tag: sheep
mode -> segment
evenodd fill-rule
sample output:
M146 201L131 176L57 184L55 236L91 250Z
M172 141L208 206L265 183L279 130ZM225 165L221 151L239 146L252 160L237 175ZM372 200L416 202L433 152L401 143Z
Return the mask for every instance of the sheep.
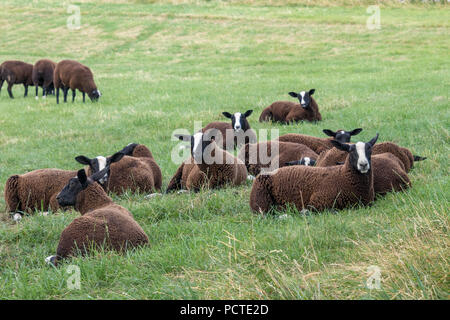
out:
M32 76L32 80L36 90L36 99L38 99L38 89L40 85L43 89L43 98L45 98L47 94L51 94L54 90L53 81L54 70L56 66L56 63L50 60L46 59L41 59L36 62L33 67Z
M87 94L91 101L97 101L101 95L94 81L92 72L88 67L74 60L61 60L56 66L54 70L54 78L53 76L54 87L56 91L56 100L59 105L59 89L62 88L64 96L64 102L67 102L67 96L69 88L72 90L72 102L74 102L77 88L83 94L83 104L85 101L85 94Z
M351 137L360 133L364 129L358 128L350 131L338 130L334 132L328 129L324 129L323 132L332 138L321 138L307 135L291 133L283 135L278 138L279 141L297 143L306 145L319 155L322 152L330 149L334 147L330 140L336 140L345 143L350 142Z
M274 208L281 208L293 203L298 210L311 209L322 211L329 208L340 209L347 208L358 204L369 205L374 199L373 172L371 162L371 151L378 138L378 134L367 143L359 142L353 145L335 141L331 141L336 147L349 153L343 166L325 167L293 166L280 168L268 174L261 174L254 180L250 196L250 207L255 212L265 213Z
M79 170L76 176L71 178L61 191L56 198L59 205L65 207L72 206L81 213L81 216L76 218L62 231L56 252L56 255L48 257L44 260L56 266L62 259L74 256L79 252L83 255L89 253L92 248L99 248L103 247L108 250L114 250L122 253L131 248L147 245L149 241L148 237L144 231L134 219L132 214L122 206L115 204L102 188L96 181L102 178L108 168L106 168L89 177L87 177L84 169Z
M77 173L77 171L54 169L47 168L35 170L21 175L11 175L6 182L4 194L7 212L32 213L37 210L44 211L57 211L60 207L56 200L56 196L61 190L70 178L74 177ZM110 164L118 161L124 156L121 152L110 158Z
M101 171L106 167L110 167L105 176L98 180L106 192L112 192L121 195L127 190L145 192L152 192L156 190L160 191L162 184L162 175L161 170L154 159L152 154L146 146L133 143L127 146L118 152L109 157L99 156L91 159L85 156L77 156L75 160L82 164L90 166L86 171L88 175ZM122 159L120 161L116 160L118 156Z
M276 167L283 167L287 165L286 163L304 157L308 157L314 160L319 156L311 149L304 145L295 143L274 141L268 141L264 142L260 142L256 144L247 144L239 151L238 158L244 162L250 175L256 176L263 170L268 171L276 169Z
M13 99L14 97L12 93L12 86L15 84L23 84L25 89L24 96L25 98L28 93L28 86L33 85L32 77L33 65L31 64L20 61L11 60L3 62L0 66L0 92L5 80L8 84L7 90L10 98Z
M276 101L262 111L259 120L260 122L269 121L280 122L284 124L288 124L292 122L305 121L321 121L322 119L317 103L312 96L316 89L311 89L308 91L302 91L299 93L289 92L289 95L298 99L300 104L288 101Z
M184 189L198 191L203 187L214 188L218 188L228 184L237 186L243 184L247 177L247 171L244 163L225 150L221 149L212 137L207 133L198 132L192 136L188 135L175 135L179 140L191 142L191 157L182 163L174 175L171 179L167 188L166 193L180 189Z
M303 157L299 160L298 160L286 162L285 163L286 166L298 165L311 166L315 166L316 164L316 160L312 159L308 157Z
M221 133L215 133L211 135L215 139L216 143L221 144L223 150L231 150L237 147L240 148L243 144L248 143L254 143L257 141L255 132L251 129L249 124L247 118L252 114L253 110L248 110L244 113L239 112L232 114L228 112L221 113L227 118L231 119L231 123L219 122L211 122L200 131L204 133L209 130L217 130Z

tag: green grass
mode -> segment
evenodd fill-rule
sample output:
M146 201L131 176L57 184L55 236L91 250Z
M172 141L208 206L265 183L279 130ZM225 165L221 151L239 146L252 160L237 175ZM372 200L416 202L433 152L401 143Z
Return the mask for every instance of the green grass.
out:
M0 96L0 193L8 176L46 167L76 169L80 167L73 159L78 155L109 155L131 142L143 143L151 149L162 170L164 189L178 166L171 161L170 151L179 143L170 139L174 129L185 128L192 133L194 121L225 120L220 112L256 110L249 119L253 129L278 128L281 133L296 132L322 136L321 129L365 128L358 138L365 141L380 132L380 141L393 141L428 159L417 164L410 174L413 188L379 199L370 207L308 215L287 209L288 218L264 217L251 213L248 202L251 185L182 195L166 195L147 200L141 195L113 196L114 200L130 210L149 236L149 246L123 255L109 252L99 252L88 257L68 260L57 269L46 266L43 258L55 253L60 233L80 213L60 212L46 217L37 215L25 217L20 224L14 224L5 212L0 222L0 299L239 299L448 299L450 291L449 268L449 107L450 65L448 57L450 12L447 5L397 5L381 7L381 30L368 30L366 6L350 7L351 1L318 1L318 7L307 1L272 6L270 1L212 1L176 4L117 1L81 1L81 30L66 29L67 9L58 1L24 1L18 6L14 0L0 2L0 60L17 59L33 63L40 58L76 59L90 66L103 96L98 103L82 103L80 94L76 102L57 105L54 98L34 100L34 89L28 98L23 98L23 86L14 86L15 100L9 100L4 86ZM275 100L290 99L286 92L313 88L324 120L320 123L285 126L257 123L261 110ZM66 284L68 265L78 265L81 271L81 290L69 289ZM381 269L381 289L367 289L368 267L374 265ZM2 197L0 207L4 212L5 204Z

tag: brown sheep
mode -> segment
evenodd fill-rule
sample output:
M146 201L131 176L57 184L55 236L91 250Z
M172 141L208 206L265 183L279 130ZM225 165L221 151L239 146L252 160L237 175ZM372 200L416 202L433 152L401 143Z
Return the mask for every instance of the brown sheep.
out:
M338 130L334 132L328 129L324 129L323 132L332 138L323 138L300 134L291 133L283 135L278 138L279 141L297 143L305 145L312 149L312 150L318 154L322 152L333 148L332 140L336 140L340 142L346 143L350 142L352 136L359 134L362 130L362 128L358 128L350 131Z
M288 101L276 101L262 111L259 120L260 122L269 121L280 122L284 124L288 124L292 122L305 121L320 121L322 118L316 102L312 96L316 89L312 89L307 92L302 90L301 93L289 92L289 95L298 99L300 103L296 103Z
M88 67L74 60L62 60L55 67L53 80L56 93L56 99L59 104L59 89L62 88L64 96L64 102L67 102L68 89L72 89L72 102L74 102L77 88L82 93L83 97L83 102L85 102L85 94L87 94L91 101L97 101L101 95L100 91L97 89L92 72Z
M260 142L256 144L246 144L239 152L238 158L244 162L250 175L256 176L260 173L262 169L266 170L273 170L277 168L286 166L288 162L297 160L303 157L308 157L314 160L319 156L316 153L306 146L301 144L287 142L269 141L265 142Z
M231 123L221 122L212 122L207 125L200 131L204 133L208 130L216 130L220 131L220 138L218 134L210 134L220 146L221 145L223 150L232 150L237 147L240 148L243 144L248 143L255 143L257 139L256 138L256 134L251 128L248 122L247 118L252 114L253 110L248 110L244 113L239 112L232 114L225 112L221 113L226 117L231 119Z
M7 81L8 85L7 91L11 99L14 98L12 92L12 86L15 84L23 84L25 89L24 97L26 97L28 93L28 86L33 85L32 77L33 65L20 61L16 61L12 60L3 62L0 66L0 92L4 81Z
M88 175L101 171L106 167L110 168L105 175L99 181L106 192L112 192L119 195L124 193L127 189L133 192L153 192L161 189L162 183L162 175L161 170L152 155L149 149L144 145L140 145L133 143L127 146L120 151L109 157L98 156L98 157L91 159L85 156L79 156L75 159L80 163L90 166L86 171ZM119 156L121 160L117 160Z
M120 252L124 252L129 249L147 244L149 240L145 232L134 219L132 214L122 206L115 204L112 200L96 182L106 173L106 167L105 169L89 177L87 177L84 169L78 171L77 176L72 178L56 197L60 206L73 206L81 213L81 217L76 218L62 231L56 252L56 256L51 256L45 259L47 262L57 265L59 261L70 256L75 256L79 251L82 254L88 254L92 247L98 249L103 247L106 249Z
M56 66L56 63L50 60L46 59L42 59L37 61L33 67L32 76L32 80L36 90L36 99L38 99L38 89L40 85L43 89L43 98L45 98L47 94L51 94L54 90L53 81L54 70Z
M280 168L268 174L260 174L255 180L252 187L250 198L250 206L253 211L265 213L274 208L282 208L289 204L295 205L298 210L309 209L320 211L327 209L341 209L351 207L358 204L369 205L374 199L373 173L371 165L371 150L378 138L378 134L367 143L359 142L353 145L332 141L336 147L349 153L343 166L325 167L293 166Z
M184 135L174 135L179 139L185 141L191 141L191 157L181 164L174 175L171 179L167 188L166 193L176 190L183 189L198 191L203 187L214 188L218 188L227 184L236 185L242 184L246 181L247 175L247 171L244 163L217 145L214 140L208 137L208 133L197 132L194 136Z

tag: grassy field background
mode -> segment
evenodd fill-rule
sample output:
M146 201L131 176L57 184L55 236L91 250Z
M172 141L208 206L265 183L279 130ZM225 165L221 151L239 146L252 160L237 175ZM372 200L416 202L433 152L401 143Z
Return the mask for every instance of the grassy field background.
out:
M351 1L300 1L216 1L174 2L134 1L74 1L81 11L81 28L73 31L66 27L68 2L1 0L0 5L0 61L16 59L33 63L42 57L54 60L75 59L89 66L103 95L98 103L82 103L80 94L74 103L56 105L55 98L34 100L34 89L23 99L23 86L14 86L15 100L8 99L5 85L0 95L0 193L8 176L42 168L79 169L74 157L81 154L89 156L109 155L131 142L143 143L150 148L162 170L164 190L177 167L171 160L171 150L179 143L170 139L174 129L184 128L192 132L194 122L226 121L220 113L255 110L249 120L253 129L278 128L281 134L293 132L322 136L321 129L365 128L358 138L365 142L379 132L381 141L393 141L428 159L417 164L410 174L413 186L409 191L389 195L376 201L371 207L309 215L290 210L271 217L263 217L251 213L248 202L251 183L241 187L178 195L166 195L147 200L141 195L112 196L117 202L130 210L149 236L150 246L123 255L102 251L88 257L69 260L56 269L44 264L44 258L55 253L61 231L80 213L58 212L49 216L27 216L17 225L3 212L0 221L0 299L382 299L448 299L450 291L449 268L449 89L450 84L449 37L450 10L444 4L385 4L380 7L381 30L369 30L366 25L368 1L360 1L361 6L350 7ZM275 100L292 100L286 93L314 88L323 119L321 123L285 126L257 123L261 110ZM68 265L77 265L81 271L81 289L68 289ZM381 289L371 289L366 287L371 265L381 270ZM0 211L5 212L3 196L0 200Z

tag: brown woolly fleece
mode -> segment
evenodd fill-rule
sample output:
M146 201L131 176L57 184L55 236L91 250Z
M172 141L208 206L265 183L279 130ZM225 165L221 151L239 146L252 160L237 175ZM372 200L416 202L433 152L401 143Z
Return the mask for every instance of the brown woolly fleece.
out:
M77 175L77 171L71 171L55 169L39 169L20 175L13 175L7 180L4 193L7 210L7 212L14 212L19 211L32 213L36 210L41 211L47 211L50 209L53 211L59 210L59 206L55 196L62 190L69 180Z
M5 80L8 84L7 92L8 91L10 97L13 98L11 89L14 84L23 84L25 87L25 96L27 95L28 87L29 85L33 85L32 77L33 65L31 64L20 61L11 60L3 62L0 66L0 91Z
M211 143L213 150L210 155L214 156L219 153L222 164L215 163L211 164L201 163L203 164L195 164L194 158L192 157L181 164L174 175L171 179L167 188L167 192L182 189L197 191L203 187L212 188L219 188L227 184L235 185L236 186L245 183L247 176L247 171L243 162L228 152L222 149L213 141Z
M262 168L269 168L271 164L269 163L265 164L260 157L261 155L265 156L272 157L272 149L273 145L278 145L278 159L273 158L273 162L278 161L278 166L282 167L286 166L286 162L294 161L302 158L303 157L308 157L315 160L319 157L313 150L302 144L286 142L268 141L254 144L246 144L239 152L238 158L244 162L247 168L249 174L256 176L260 173ZM263 149L262 153L259 152ZM248 154L252 151L252 154Z
M401 191L411 186L410 180L405 170L403 162L394 155L390 153L381 153L372 155L371 160L374 179L374 190L376 194L383 195L391 191ZM348 156L348 153L335 148L334 148L320 154L315 167L327 167L334 166L338 163L344 162Z
M144 245L148 243L148 238L146 234L127 209L114 203L111 199L97 183L92 183L78 194L75 207L80 212L82 216L74 219L63 231L61 234L57 250L57 255L55 263L60 259L76 255L79 249L83 255L88 253L91 248L98 248L103 246L103 248L123 252L131 248Z
M91 71L88 67L76 61L72 60L63 60L56 64L54 71L54 84L55 90L62 87L69 88L73 90L77 89L81 92L87 93L90 98L92 93L92 92L98 89L94 81L93 73Z
M56 63L50 60L46 59L42 59L37 61L33 67L32 75L32 79L34 86L38 87L39 86L46 88L50 87L53 83L54 70L56 66Z
M269 106L264 109L261 114L259 120L260 122L269 121L280 122L285 124L289 124L290 122L307 121L321 121L322 119L318 106L316 102L313 97L310 97L311 101L308 109L303 108L299 103L295 103L290 101L278 101L273 103Z
M324 151L334 148L333 144L330 142L334 139L333 137L327 138L321 138L302 134L290 133L280 136L278 139L279 141L286 142L296 143L305 145L311 149L318 154Z
M366 205L371 203L374 199L373 175L371 170L366 174L361 174L354 169L347 158L344 164L340 166L326 167L293 166L281 168L276 170L271 173L258 175L253 184L250 196L250 207L255 212L266 213L272 208L283 208L288 204L292 204L296 206L298 210L307 209L321 211L329 208L340 209L351 207L358 204Z

